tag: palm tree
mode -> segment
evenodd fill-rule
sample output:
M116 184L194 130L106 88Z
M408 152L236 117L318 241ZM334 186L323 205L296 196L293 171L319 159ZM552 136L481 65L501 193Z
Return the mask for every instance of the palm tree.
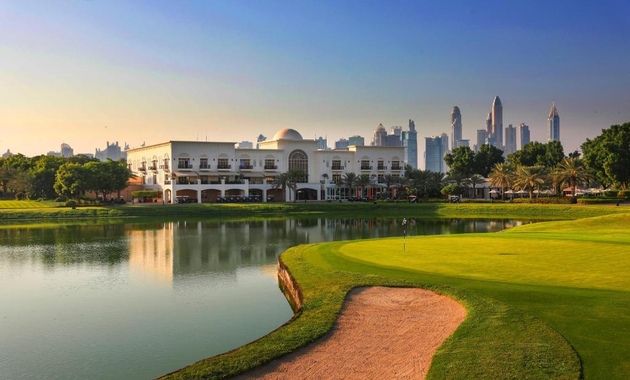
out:
M572 189L572 196L575 200L576 189L578 185L587 183L592 179L592 175L585 167L582 160L578 158L565 157L561 163L556 168L553 173L555 180L560 184L568 184Z
M532 199L533 195L534 188L540 185L545 183L546 175L546 168L542 166L522 166L524 165L518 167L514 175L514 183L513 183L516 188L523 190L528 189L530 201Z
M346 188L351 189L355 187L358 179L356 174L351 172L347 172L349 173L345 173L341 180L342 185Z
M287 188L290 190L289 195L289 202L291 199L291 192L295 193L297 189L297 183L304 178L304 171L296 169L292 169L287 172L282 173L275 177L272 186L273 189L280 188L285 192ZM294 195L294 197L294 203L296 200Z
M472 186L473 192L473 197L475 200L476 196L476 186L485 182L485 178L482 176L478 174L473 174L472 176L463 180L463 184L467 185L468 186Z
M501 188L502 195L502 199L506 200L505 199L505 192L512 182L513 178L513 172L510 166L506 163L498 163L494 165L494 166L489 175L489 179L492 186L496 186Z
M365 193L365 188L369 186L372 182L371 177L367 174L362 174L357 178L356 185L361 188L361 198L363 198Z
M391 189L392 185L396 183L396 177L390 174L388 174L382 177L386 187L386 196L390 199L392 198L392 194Z

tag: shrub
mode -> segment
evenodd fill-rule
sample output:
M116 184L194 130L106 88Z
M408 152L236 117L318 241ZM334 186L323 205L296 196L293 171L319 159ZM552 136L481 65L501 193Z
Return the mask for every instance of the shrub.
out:
M75 209L77 206L77 202L73 200L70 200L65 203L66 208L67 207L72 207L70 208Z
M590 205L597 204L615 204L620 201L619 200L615 198L604 198L582 197L577 200L578 204Z
M630 198L630 190L622 190L624 191L619 191L618 196L618 197L622 197L627 199Z
M606 190L603 195L606 197L617 197L619 192L618 190Z
M514 203L524 203L547 204L568 204L572 203L572 197L540 197L538 198L532 198L531 200L528 198L517 198L512 201Z
M57 197L55 200L55 202L66 202L66 198L64 197Z
M25 194L22 192L19 192L15 193L15 199L18 200L25 200L26 198Z

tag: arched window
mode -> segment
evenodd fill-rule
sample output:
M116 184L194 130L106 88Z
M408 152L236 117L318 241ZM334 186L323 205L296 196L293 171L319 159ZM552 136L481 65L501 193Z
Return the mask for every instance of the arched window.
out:
M308 157L304 151L300 150L295 150L289 154L289 170L299 170L304 173L303 177L297 180L302 183L307 182L308 174Z

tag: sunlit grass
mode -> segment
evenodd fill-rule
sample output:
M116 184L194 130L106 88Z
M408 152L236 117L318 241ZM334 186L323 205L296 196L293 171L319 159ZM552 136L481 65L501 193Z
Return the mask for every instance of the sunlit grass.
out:
M15 209L13 210L22 209L32 209L53 207L54 202L42 202L30 200L0 200L0 209Z

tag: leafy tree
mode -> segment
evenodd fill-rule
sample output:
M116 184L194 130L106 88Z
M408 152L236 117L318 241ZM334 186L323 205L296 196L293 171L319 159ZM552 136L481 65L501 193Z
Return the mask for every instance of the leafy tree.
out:
M545 154L543 159L542 157L542 162L538 162L538 165L541 165L549 169L555 168L565 157L563 147L559 141L549 141L545 146Z
M7 184L7 189L12 192L16 194L16 198L18 193L28 196L32 193L32 177L27 171L23 171L17 170Z
M450 169L449 173L461 175L463 177L468 177L475 173L475 154L469 147L465 146L461 146L452 150L452 152L448 153L444 156L444 162L448 165Z
M508 155L508 162L511 166L516 168L520 166L544 166L548 168L553 168L564 159L564 155L563 148L560 142L556 141L552 141L545 144L535 141L528 143L520 150Z
M587 184L592 177L590 173L579 158L571 158L567 157L557 166L553 174L558 184L567 184L572 187L572 197L575 199L576 187L581 184Z
M609 129L602 130L602 134L592 140L588 139L581 146L586 167L591 170L602 184L607 187L614 184L620 186L624 191L630 182L630 123L625 123L621 125L612 125Z
M464 192L464 188L460 185L456 183L452 183L445 186L441 189L441 193L444 195L455 195L459 196L460 195Z
M302 170L294 169L289 170L289 171L282 173L274 178L272 185L273 188L281 188L284 192L288 187L289 191L289 202L291 199L291 192L293 195L294 203L296 200L295 193L297 189L297 183L304 178L304 173Z
M504 152L500 149L492 145L488 144L483 144L479 149L474 155L474 173L478 174L484 177L484 178L488 176L492 169L497 163L501 163L505 162L505 158L503 156Z
M351 172L344 174L341 180L342 186L350 190L356 187L357 185L358 178L356 174Z
M6 165L4 160L2 160L0 167L0 183L2 187L2 191L3 193L7 193L8 189L8 185L10 181L14 178L16 170L7 164Z
M505 192L511 184L513 180L514 174L511 166L506 163L497 163L493 168L489 175L489 179L492 186L496 186L501 188L502 192L502 198L505 199Z
M32 158L33 165L30 170L30 173L32 177L32 197L51 199L55 197L56 195L54 188L57 170L65 163L66 159L59 157L44 155Z
M534 189L539 187L545 183L546 177L546 168L542 166L519 166L514 173L514 177L513 184L515 188L523 190L527 190L529 193L529 198L532 199Z
M54 186L55 192L59 195L68 198L78 198L87 191L91 189L91 185L90 172L82 165L74 163L65 163L60 167L56 173L56 180Z
M388 174L382 177L385 184L386 190L386 194L387 198L392 198L391 188L394 184L398 182L398 177L396 177L390 174Z

